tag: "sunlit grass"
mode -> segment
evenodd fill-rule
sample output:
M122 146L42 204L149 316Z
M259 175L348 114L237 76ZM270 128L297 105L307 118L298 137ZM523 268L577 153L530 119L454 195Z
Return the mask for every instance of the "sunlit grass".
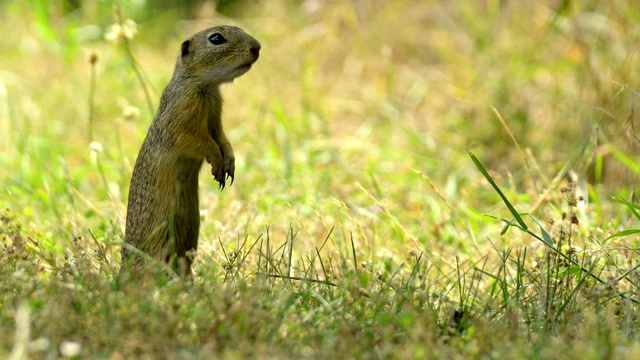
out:
M0 355L68 356L79 343L81 357L425 358L634 358L638 356L638 257L637 159L640 146L636 129L639 73L637 51L640 10L629 3L580 2L417 2L407 1L292 4L283 0L246 6L229 20L203 4L197 20L180 20L178 13L158 12L149 17L135 4L120 7L121 22L132 17L139 32L124 45L105 41L105 32L116 20L112 6L98 1L66 14L59 5L40 6L40 1L5 3L0 23L4 53L0 60L0 207L0 280ZM235 23L262 42L261 56L254 69L225 88L224 124L237 156L237 181L220 193L204 171L201 177L202 228L192 283L176 279L159 263L153 282L130 284L116 282L131 169L162 89L171 75L181 39L215 23Z

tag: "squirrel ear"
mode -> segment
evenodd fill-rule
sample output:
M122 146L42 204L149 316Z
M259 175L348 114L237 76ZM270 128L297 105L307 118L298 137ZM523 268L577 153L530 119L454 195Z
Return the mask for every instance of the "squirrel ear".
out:
M181 56L186 56L189 54L189 50L190 40L187 40L183 42L181 46Z

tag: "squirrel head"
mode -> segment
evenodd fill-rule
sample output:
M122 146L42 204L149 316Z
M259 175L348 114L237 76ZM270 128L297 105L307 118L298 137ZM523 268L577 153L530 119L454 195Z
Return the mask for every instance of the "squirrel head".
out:
M254 62L258 59L261 46L259 42L239 28L232 26L218 26L201 31L182 43L178 63L183 75L195 78L204 85L215 85L232 81L249 70Z

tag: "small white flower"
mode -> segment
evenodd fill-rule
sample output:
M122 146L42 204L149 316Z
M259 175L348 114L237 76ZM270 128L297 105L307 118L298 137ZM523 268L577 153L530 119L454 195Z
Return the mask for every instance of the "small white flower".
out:
M103 149L102 144L96 141L94 141L90 143L89 147L90 153L90 157L94 165L98 163L98 157L101 152L102 154Z
M103 147L100 142L94 141L90 143L89 148L91 152L102 153L103 149Z
M75 357L80 355L82 349L82 345L80 343L73 341L65 341L60 344L59 350L62 356L69 357Z
M140 110L136 107L131 105L129 105L123 108L123 119L126 121L132 121L138 118L140 114Z
M116 44L121 44L125 42L125 40L130 40L134 38L138 31L137 28L137 24L131 19L127 19L122 22L122 24L118 23L111 24L107 29L105 36L105 39L110 42Z

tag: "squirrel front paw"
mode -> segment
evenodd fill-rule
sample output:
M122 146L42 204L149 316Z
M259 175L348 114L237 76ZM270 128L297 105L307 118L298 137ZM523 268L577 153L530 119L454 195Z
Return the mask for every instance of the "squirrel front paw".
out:
M219 189L223 190L226 184L226 179L231 178L231 184L233 184L234 178L235 164L235 160L233 156L225 156L219 161L210 156L206 158L206 159L209 164L211 164L212 168L211 172L214 177L215 181L219 182Z

